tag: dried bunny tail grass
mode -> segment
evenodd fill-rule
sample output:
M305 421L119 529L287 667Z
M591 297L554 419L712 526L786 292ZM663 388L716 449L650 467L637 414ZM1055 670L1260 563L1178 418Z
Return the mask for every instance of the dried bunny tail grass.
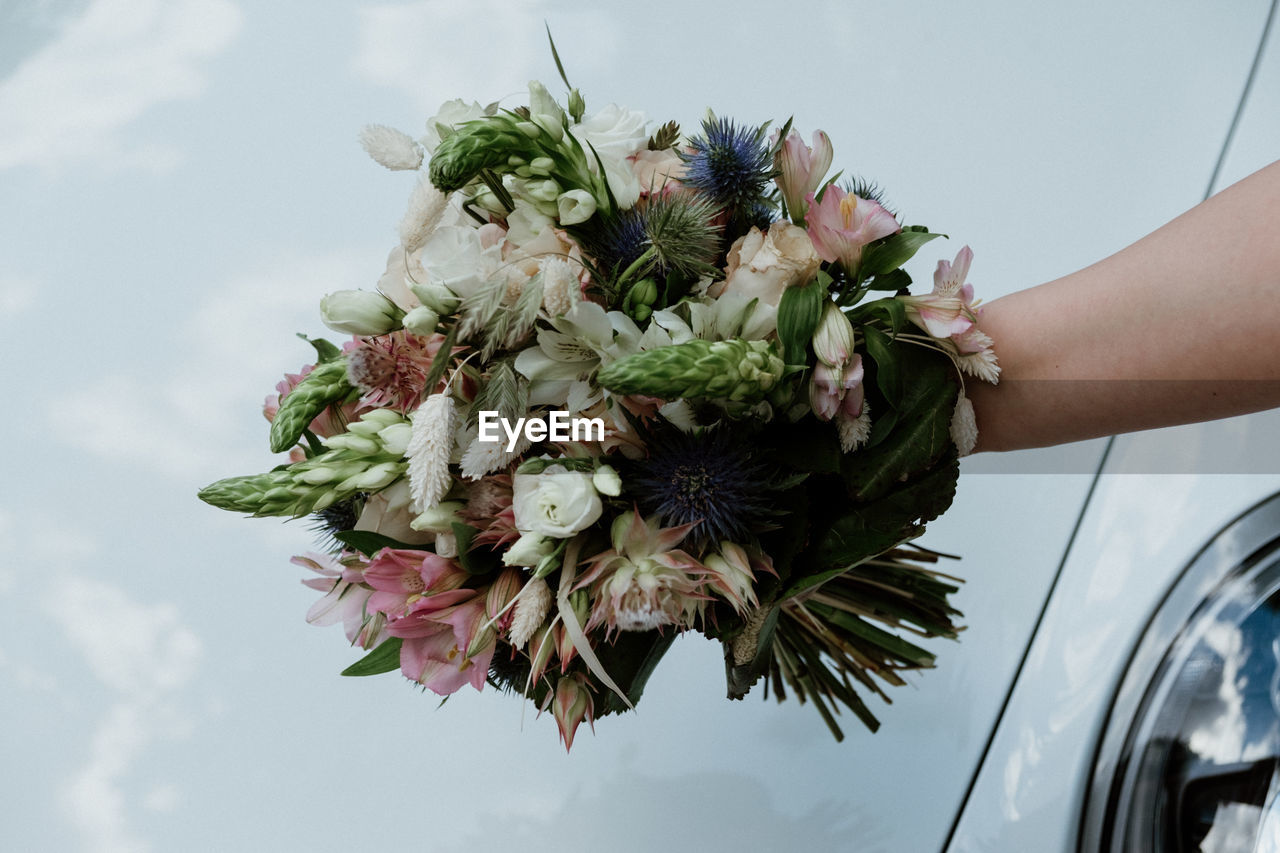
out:
M975 448L978 435L978 429L973 405L962 390L958 397L950 425L950 435L956 446L961 457L971 454Z
M455 403L447 393L436 393L428 397L412 415L412 432L406 451L411 495L415 511L421 512L436 507L447 493L452 483L449 464L456 421Z
M838 434L843 452L848 453L867 441L870 435L871 427L871 420L869 412L869 404L864 402L862 411L858 418L852 420L842 416L837 421Z
M416 170L422 165L424 154L422 147L411 137L403 132L383 125L372 124L365 127L359 135L359 141L366 152L379 164L390 170Z
M506 439L501 437L496 441L482 441L478 437L470 443L463 455L460 465L462 476L469 480L479 480L486 475L504 468L521 457L531 445L531 441L522 430L515 446L509 453L506 449Z
M526 585L516 601L510 631L510 644L516 648L523 648L543 622L550 610L552 598L550 589L544 579L534 577Z
M448 207L449 196L434 187L429 180L419 180L410 196L406 211L400 225L399 232L402 244L406 252L414 253L424 245L439 225Z

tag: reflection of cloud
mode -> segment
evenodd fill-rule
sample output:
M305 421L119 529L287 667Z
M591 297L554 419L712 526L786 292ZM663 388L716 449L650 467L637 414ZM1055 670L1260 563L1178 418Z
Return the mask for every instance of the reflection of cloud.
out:
M315 356L313 350L290 333L296 329L318 327L318 302L326 292L374 282L382 269L352 251L305 257L283 257L264 267L209 289L191 313L178 347L165 352L169 361L140 370L136 365L125 365L128 374L105 375L55 399L49 408L51 430L68 444L111 460L138 465L173 476L227 476L239 465L264 467L267 423L259 416L262 401L285 372L295 372ZM259 453L239 457L231 444L236 433L255 429L262 438ZM343 341L345 336L329 333L330 340ZM146 381L129 374L149 373Z
M848 850L873 851L887 849L884 827L871 816L856 815L845 803L832 800L813 803L805 813L788 813L771 805L767 791L757 779L726 772L689 771L668 777L649 776L625 769L615 778L585 786L563 800L558 808L543 808L535 814L519 815L504 805L501 815L477 815L478 835L452 848L459 850L491 849L496 841L508 847L517 842L522 853L547 853L588 846L616 851L687 850Z
M423 0L419 2L378 5L361 10L360 46L353 62L356 73L372 82L401 89L417 99L424 108L433 110L445 100L462 96L465 100L491 100L508 94L514 84L521 89L534 68L540 68L546 48L542 22L544 15L539 0L478 0L467 5L447 0ZM502 57L498 62L475 59L491 52ZM484 21L483 29L477 30L476 21Z
M184 720L171 704L171 695L189 681L201 655L201 642L182 622L172 605L141 605L116 587L96 580L72 577L55 584L46 604L47 611L84 658L94 676L119 694L118 700L101 714L101 720L89 746L86 764L75 773L63 789L63 804L74 825L81 831L88 849L102 851L137 851L148 849L129 823L129 800L124 785L125 776L156 736L182 733ZM177 792L160 786L144 799L143 806L163 808L177 800Z
M1201 723L1188 734L1188 745L1191 750L1204 759L1220 764L1230 764L1241 760L1247 728L1240 670L1243 661L1244 639L1240 626L1224 621L1216 621L1204 631L1202 640L1222 661L1221 681L1214 702L1206 703L1205 707L1196 709L1192 721Z
M21 64L9 78L0 83L0 169L26 165L50 167L106 154L116 162L132 160L152 166L173 160L173 153L154 149L127 151L116 136L122 128L159 102L195 96L205 84L198 63L224 49L240 25L240 12L230 0L95 0L82 16L68 24L59 36Z
M0 324L6 323L33 306L36 300L37 287L34 281L22 278L0 275Z

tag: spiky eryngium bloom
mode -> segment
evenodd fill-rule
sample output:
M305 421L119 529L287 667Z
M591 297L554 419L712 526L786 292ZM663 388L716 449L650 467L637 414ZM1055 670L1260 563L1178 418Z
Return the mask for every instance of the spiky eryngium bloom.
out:
M766 139L764 125L755 128L741 127L731 120L709 116L702 124L703 136L691 140L692 151L681 155L688 167L681 183L708 196L717 206L735 213L747 213L765 196L766 188L775 175L772 153Z
M687 433L674 429L657 433L649 439L649 456L637 463L627 482L643 511L656 515L665 525L693 525L691 541L699 545L721 540L752 541L776 511L769 467L752 450L749 441L730 428L714 428Z
M270 444L272 452L282 452L296 445L304 430L331 404L340 400L353 390L347 376L347 365L345 359L336 359L321 364L300 380L296 386L281 399L270 429Z
M598 382L601 387L620 395L643 395L668 400L699 398L727 399L733 401L756 401L762 399L784 374L785 364L773 344L765 341L736 339L720 341L694 340L633 354L604 367L598 374Z
M198 493L201 500L219 508L262 516L302 517L349 499L362 492L377 492L401 477L407 468L404 456L411 428L404 418L389 409L378 409L366 414L345 433L322 440L328 450L309 459L265 473L224 479L207 486Z
M669 625L685 628L692 626L707 596L702 590L707 568L687 552L676 548L690 530L691 524L663 529L656 517L644 518L636 511L616 518L610 528L613 548L588 559L589 567L577 584L577 588L590 587L591 614L586 626L587 631L604 624L609 632L650 630Z
M313 523L311 529L317 534L319 546L334 555L340 552L347 546L335 538L337 533L353 530L359 518L366 495L358 493L349 498L322 509L312 515Z
M720 250L722 238L721 227L714 222L718 211L714 203L705 198L681 195L652 198L605 220L598 229L582 229L578 235L587 254L595 259L596 277L609 282L649 252L649 261L637 275L654 274L664 278L673 272L693 280L705 275L715 277L722 274L714 264Z

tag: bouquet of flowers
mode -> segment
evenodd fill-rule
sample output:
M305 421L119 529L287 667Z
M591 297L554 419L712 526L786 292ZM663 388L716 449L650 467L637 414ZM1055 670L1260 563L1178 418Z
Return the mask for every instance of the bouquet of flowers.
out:
M394 670L441 695L490 683L552 711L567 749L581 721L635 707L646 681L676 636L694 629L723 643L729 697L741 698L761 679L766 693L812 701L839 740L841 707L878 727L862 696L903 682L901 672L933 665L933 656L903 635L956 637L955 579L935 570L938 554L911 543L953 500L959 456L973 448L977 429L963 388L966 375L995 383L999 368L966 279L971 251L938 263L932 293L910 296L904 264L938 233L900 223L872 184L829 175L833 145L820 130L807 145L788 122L775 132L710 115L688 136L673 122L651 129L642 114L613 105L591 114L568 80L567 106L531 82L528 105L508 110L455 101L445 104L420 139L380 125L365 129L362 145L385 168L420 172L377 291L331 292L319 304L325 325L352 338L340 345L314 339L315 363L285 378L266 405L271 448L290 460L265 473L220 480L199 492L213 506L257 516L313 517L326 549L294 560L317 575L306 583L324 593L307 620L343 624L349 639L368 653L343 674L366 675Z

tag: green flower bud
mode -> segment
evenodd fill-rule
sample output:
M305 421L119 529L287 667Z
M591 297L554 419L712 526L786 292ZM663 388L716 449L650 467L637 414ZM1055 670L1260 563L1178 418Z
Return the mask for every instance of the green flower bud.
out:
M821 318L812 340L815 353L820 361L831 367L842 367L852 354L854 346L854 330L847 316L833 302L827 301Z
M385 427L377 433L384 452L394 456L400 457L405 455L412 433L411 425L407 422L402 422Z
M379 293L357 290L339 290L322 297L320 307L322 321L331 329L344 333L362 336L382 335L400 328L400 322L405 314L395 304Z
M427 337L435 333L439 323L439 314L431 308L425 305L421 305L408 312L403 319L403 325L405 329L416 335Z
M410 526L414 531L436 533L452 533L452 523L461 521L459 513L466 506L464 501L444 501L434 507L421 513L410 522Z
M573 88L570 92L568 100L568 110L574 124L580 123L585 111L585 101L578 88Z
M771 343L755 340L710 341L695 339L687 342L637 353L607 366L598 373L598 381L601 386L617 394L639 394L669 400L685 398L723 398L734 401L754 401L762 399L784 373L785 365Z
M270 445L272 452L283 452L297 444L304 430L331 404L340 400L354 389L347 378L345 359L337 359L319 365L305 377L280 402L279 409L272 423L270 433Z
M408 286L415 296L421 301L422 305L431 309L439 315L445 315L453 313L458 307L460 300L453 292L443 285L436 283L412 283Z

